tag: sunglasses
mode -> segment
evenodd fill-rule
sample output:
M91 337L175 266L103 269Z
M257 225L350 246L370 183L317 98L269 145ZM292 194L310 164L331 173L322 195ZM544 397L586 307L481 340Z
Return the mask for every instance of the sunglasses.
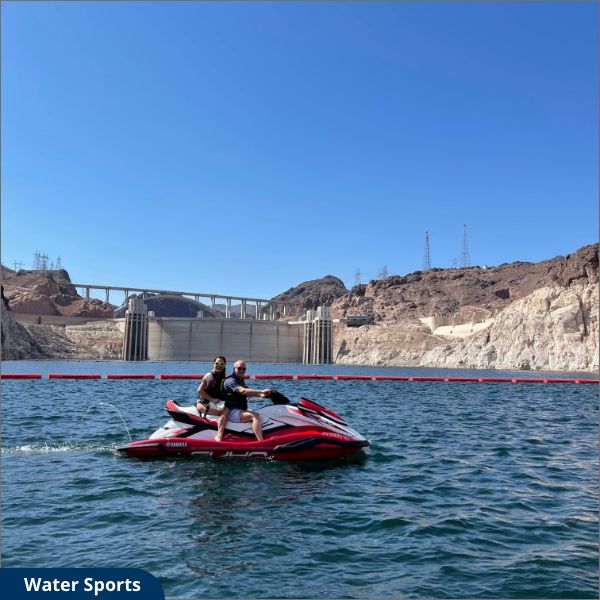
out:
M239 370L246 371L246 367L235 367L235 369Z
M219 368L225 367L225 363L221 362L214 362L213 365Z

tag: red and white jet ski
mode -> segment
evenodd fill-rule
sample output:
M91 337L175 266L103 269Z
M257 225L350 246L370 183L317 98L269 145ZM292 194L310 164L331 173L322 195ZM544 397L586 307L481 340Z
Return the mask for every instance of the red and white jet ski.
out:
M278 460L320 460L341 458L368 451L369 441L349 426L341 416L304 397L296 404L278 404L266 406L257 410L261 417L264 440L258 442L252 430L251 423L240 423L228 422L222 442L215 441L218 417L200 414L195 406L181 406L173 400L167 400L166 409L171 419L147 439L132 442L117 449L128 457L166 457L182 455L218 458L268 458Z

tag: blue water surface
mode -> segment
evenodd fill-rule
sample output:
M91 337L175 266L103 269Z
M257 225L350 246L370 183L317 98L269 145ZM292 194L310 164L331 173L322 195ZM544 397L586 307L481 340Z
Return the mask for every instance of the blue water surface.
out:
M167 420L163 404L168 397L192 404L197 382L186 380L39 380L2 381L2 537L4 567L134 567L148 570L159 579L168 598L598 598L598 385L365 381L273 381L278 389L294 400L304 395L338 412L371 441L371 454L363 461L320 465L237 460L225 461L191 459L147 460L121 458L114 449L131 438L142 439ZM2 372L61 373L201 373L208 369L207 363L155 363L19 361L2 363ZM396 375L513 376L524 373L249 364L252 372ZM251 382L256 387L268 386L270 382ZM265 401L251 400L255 408Z

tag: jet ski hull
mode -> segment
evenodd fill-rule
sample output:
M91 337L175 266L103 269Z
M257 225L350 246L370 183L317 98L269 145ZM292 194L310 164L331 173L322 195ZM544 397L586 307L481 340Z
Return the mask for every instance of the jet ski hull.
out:
M235 442L191 439L182 437L154 438L133 442L117 449L123 454L129 457L148 457L191 456L211 458L266 458L278 460L310 460L344 458L359 452L364 452L369 445L368 441L353 440L344 436L335 437L316 432L302 432L268 438L262 441L251 441Z
M223 441L214 441L217 425L215 417L202 417L194 407L182 407L172 401L168 401L166 408L173 419L146 439L132 442L117 449L120 453L128 457L163 458L181 456L227 459L258 458L289 461L298 460L327 460L343 458L368 451L369 442L354 430L337 414L311 401L301 399L297 406L269 406L257 411L262 417L264 440L257 441L249 424L228 423Z

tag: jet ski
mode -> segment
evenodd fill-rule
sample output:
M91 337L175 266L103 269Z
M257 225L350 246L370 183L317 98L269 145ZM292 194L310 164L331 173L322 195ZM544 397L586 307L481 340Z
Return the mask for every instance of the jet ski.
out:
M298 403L292 405L284 395L274 392L272 398L275 403L255 410L260 415L264 440L258 442L249 423L227 422L222 442L214 440L219 417L200 413L195 406L182 406L174 400L168 400L165 407L170 417L169 421L146 439L132 442L117 449L122 455L129 457L150 457L161 458L177 456L216 458L262 458L287 461L298 460L324 460L344 458L360 453L366 453L369 445L368 440L348 425L345 419L336 413L306 398L301 398Z

